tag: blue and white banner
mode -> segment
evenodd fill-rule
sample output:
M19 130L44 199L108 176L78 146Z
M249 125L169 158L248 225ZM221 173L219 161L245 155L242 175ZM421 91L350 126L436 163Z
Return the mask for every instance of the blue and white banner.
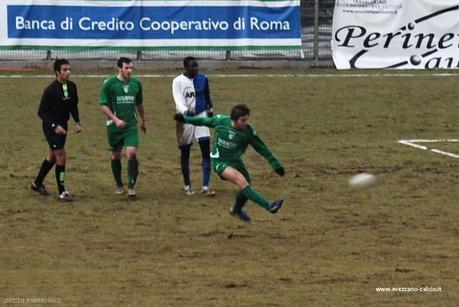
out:
M459 2L451 0L336 0L333 21L333 34L332 43L333 59L338 69L366 68L426 69L447 68L459 68Z
M256 49L270 48L293 49L301 47L300 0L235 1L215 0L199 1L163 0L139 1L108 1L104 0L84 1L31 0L27 1L3 0L0 4L0 48L25 48L29 47L44 48L108 48L173 49Z

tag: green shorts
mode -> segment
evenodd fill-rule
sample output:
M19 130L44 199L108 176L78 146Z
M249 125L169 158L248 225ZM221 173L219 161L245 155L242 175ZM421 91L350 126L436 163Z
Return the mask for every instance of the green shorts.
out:
M121 151L123 146L126 147L138 147L139 143L139 135L137 125L133 125L122 130L118 129L114 124L107 125L107 133L109 146L110 150L114 151L119 152Z
M231 167L239 171L245 178L250 184L251 180L251 177L246 165L245 164L242 160L224 161L217 159L212 159L211 162L213 170L216 172L221 179L225 180L222 176L223 171L228 167Z

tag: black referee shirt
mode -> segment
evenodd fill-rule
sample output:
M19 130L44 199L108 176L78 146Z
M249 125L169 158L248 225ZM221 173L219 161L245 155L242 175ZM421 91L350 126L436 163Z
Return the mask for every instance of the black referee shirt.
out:
M67 90L65 90L65 85L55 80L49 86L45 88L38 111L38 115L43 121L44 127L49 128L54 128L58 125L65 125L68 121L71 113L75 122L80 122L78 107L78 97L76 84L71 81L67 81Z

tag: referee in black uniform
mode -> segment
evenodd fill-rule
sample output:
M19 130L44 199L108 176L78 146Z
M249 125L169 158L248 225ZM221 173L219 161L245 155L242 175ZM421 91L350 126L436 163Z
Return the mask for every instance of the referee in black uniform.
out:
M54 62L54 71L56 75L56 80L51 83L44 91L38 111L38 116L43 120L42 129L50 148L47 158L43 161L38 174L31 186L32 190L37 192L42 195L49 195L43 183L44 179L50 170L55 166L55 172L58 191L58 199L64 201L71 201L72 199L69 193L64 186L66 157L66 153L64 148L68 131L68 121L71 114L76 124L74 129L76 133L81 132L81 127L78 108L78 101L77 88L75 83L69 80L70 76L70 65L68 61L64 59L59 59Z

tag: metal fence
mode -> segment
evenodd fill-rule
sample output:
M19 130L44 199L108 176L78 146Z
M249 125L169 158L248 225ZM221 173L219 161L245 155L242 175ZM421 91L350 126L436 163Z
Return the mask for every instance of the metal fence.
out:
M333 11L335 0L302 0L301 5L302 39L302 49L298 51L274 50L240 51L143 51L145 50L131 51L95 50L76 51L60 50L16 50L0 51L0 61L29 61L52 60L58 58L66 58L72 60L113 60L117 59L121 56L126 56L138 60L170 60L181 59L186 56L192 55L200 59L217 60L225 61L226 60L269 60L282 59L303 60L315 65L331 61L331 32Z

